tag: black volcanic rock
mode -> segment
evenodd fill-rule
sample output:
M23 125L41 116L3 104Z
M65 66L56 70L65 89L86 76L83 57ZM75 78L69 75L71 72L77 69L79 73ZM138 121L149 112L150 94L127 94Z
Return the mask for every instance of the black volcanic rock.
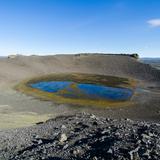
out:
M129 119L120 119L120 120L97 117L93 115L82 113L84 114L77 114L72 116L62 117L50 120L46 122L32 127L10 130L0 132L0 159L15 160L39 160L43 159L47 160L58 159L64 160L69 159L90 159L97 160L101 159L116 160L149 160L160 160L160 123L150 123L137 121L133 121Z

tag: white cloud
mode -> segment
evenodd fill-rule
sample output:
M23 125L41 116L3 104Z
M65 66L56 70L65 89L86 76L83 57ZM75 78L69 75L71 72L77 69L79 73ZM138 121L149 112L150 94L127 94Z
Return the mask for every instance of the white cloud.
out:
M152 27L160 27L160 18L158 19L152 19L146 22Z

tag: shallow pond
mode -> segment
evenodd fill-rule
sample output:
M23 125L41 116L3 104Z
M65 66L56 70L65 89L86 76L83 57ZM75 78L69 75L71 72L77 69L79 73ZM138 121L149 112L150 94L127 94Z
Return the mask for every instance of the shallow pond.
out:
M102 85L94 84L81 83L77 83L70 81L50 81L46 82L39 82L31 84L29 85L33 88L39 89L39 90L52 93L58 95L68 98L73 98L92 99L101 99L112 100L116 101L127 100L132 96L133 92L131 89L126 88L110 87Z

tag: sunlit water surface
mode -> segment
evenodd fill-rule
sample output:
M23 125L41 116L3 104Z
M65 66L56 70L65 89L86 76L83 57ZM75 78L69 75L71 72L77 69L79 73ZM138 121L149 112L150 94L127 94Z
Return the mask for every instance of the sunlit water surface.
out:
M43 91L48 92L70 98L81 98L94 99L98 99L115 100L127 100L131 97L133 93L131 89L126 88L110 87L102 85L94 84L81 83L77 83L69 81L50 81L48 82L39 82L31 84L29 85L33 88L39 89L39 90Z

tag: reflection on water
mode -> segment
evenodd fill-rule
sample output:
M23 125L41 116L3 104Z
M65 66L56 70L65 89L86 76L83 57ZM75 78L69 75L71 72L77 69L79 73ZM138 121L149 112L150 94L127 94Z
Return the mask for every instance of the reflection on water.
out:
M122 88L110 87L101 85L93 84L77 83L69 81L50 81L48 82L39 82L29 85L32 87L43 91L52 93L63 96L63 97L76 98L83 98L96 99L100 99L117 100L125 100L129 99L132 95L133 93L131 89L126 88Z

